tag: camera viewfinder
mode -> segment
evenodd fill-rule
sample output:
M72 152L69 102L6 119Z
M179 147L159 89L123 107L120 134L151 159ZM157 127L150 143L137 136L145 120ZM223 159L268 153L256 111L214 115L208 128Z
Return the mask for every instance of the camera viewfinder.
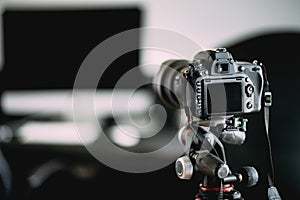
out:
M227 63L218 63L216 66L216 73L228 73L229 71L229 64Z

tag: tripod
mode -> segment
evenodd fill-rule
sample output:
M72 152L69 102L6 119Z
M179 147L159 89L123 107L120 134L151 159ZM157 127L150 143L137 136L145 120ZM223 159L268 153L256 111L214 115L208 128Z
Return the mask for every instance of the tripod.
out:
M175 166L176 172L179 178L188 180L192 177L194 170L201 172L201 182L199 185L199 189L198 193L195 197L195 200L211 200L215 199L222 200L243 200L241 193L233 187L235 183L242 183L249 187L250 187L256 184L258 180L258 174L255 168L248 166L244 167L237 173L232 173L227 164L226 165L226 160L224 148L219 138L224 142L235 144L242 144L245 138L246 124L247 120L239 117L232 117L226 119L216 120L213 127L206 128L198 124L200 123L183 127L179 132L179 139L185 146L185 156L178 158Z
M202 182L199 186L199 191L197 195L195 196L195 200L209 200L214 199L239 200L243 200L243 199L240 192L235 189L233 184L226 184L221 187L220 188L221 182L222 181L218 180L217 181L214 177L210 177L206 175L203 178Z

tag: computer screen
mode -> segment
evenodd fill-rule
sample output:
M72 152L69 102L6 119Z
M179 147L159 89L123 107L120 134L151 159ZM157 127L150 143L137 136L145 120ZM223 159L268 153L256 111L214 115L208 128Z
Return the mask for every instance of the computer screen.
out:
M83 61L90 51L103 41L111 36L126 30L141 27L141 10L138 8L115 8L111 9L105 8L99 9L66 10L26 9L8 9L4 11L2 17L3 23L3 38L4 64L0 73L0 87L2 90L63 89L72 89L77 72ZM102 77L98 86L102 88L112 88L121 76L130 69L138 65L139 59L139 50L124 54L114 61L108 68ZM130 83L122 86L125 88L131 88ZM134 42L139 43L139 37ZM137 74L137 78L141 75Z

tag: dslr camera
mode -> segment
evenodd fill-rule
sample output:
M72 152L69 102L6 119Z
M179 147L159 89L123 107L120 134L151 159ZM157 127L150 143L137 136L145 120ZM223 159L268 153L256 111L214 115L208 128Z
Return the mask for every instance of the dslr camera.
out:
M240 192L234 189L234 184L241 183L249 187L256 185L258 181L258 174L255 168L251 166L245 166L237 173L233 173L227 164L223 142L228 144L237 145L243 144L245 140L246 124L248 120L243 118L243 114L249 113L258 112L264 107L265 124L267 137L269 138L268 130L269 114L269 108L272 104L272 95L270 91L265 68L259 61L247 62L235 61L230 53L224 48L217 48L219 49L201 51L195 55L192 61L184 60L168 60L162 63L160 70L155 77L154 84L155 90L163 104L167 106L171 109L184 109L187 119L186 123L178 132L178 140L185 146L184 155L176 160L175 165L176 174L181 179L189 180L194 173L194 169L202 174L199 192L195 197L196 200L203 199L243 199ZM269 186L268 194L269 199L280 199L277 189L273 185L274 176L268 176ZM273 167L270 144L270 140L268 139L270 165ZM272 167L269 174L274 174Z
M193 61L181 60L168 60L163 63L155 81L157 93L162 101L171 108L181 108L189 106L192 116L202 119L209 119L213 116L220 116L237 115L246 113L257 112L261 110L261 101L264 82L263 75L263 71L260 65L254 61L253 63L245 62L235 61L230 53L224 48L220 48L215 50L202 51L195 55Z

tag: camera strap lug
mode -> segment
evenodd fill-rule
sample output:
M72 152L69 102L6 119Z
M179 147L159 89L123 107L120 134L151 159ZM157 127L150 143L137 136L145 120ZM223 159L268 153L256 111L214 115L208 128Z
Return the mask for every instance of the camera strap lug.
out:
M264 91L264 103L265 107L270 107L272 104L272 93L270 91L266 91L265 93Z

